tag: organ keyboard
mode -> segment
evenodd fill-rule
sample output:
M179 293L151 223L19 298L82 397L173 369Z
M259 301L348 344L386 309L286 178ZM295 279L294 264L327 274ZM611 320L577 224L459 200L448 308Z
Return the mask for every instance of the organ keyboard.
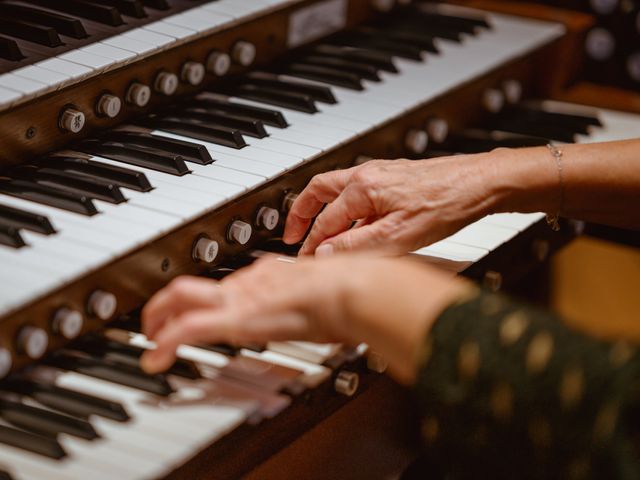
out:
M167 375L146 376L136 364L142 349L153 347L140 333L134 312L155 291L180 274L222 275L250 261L252 248L286 251L276 240L291 201L313 175L372 157L424 156L435 149L463 150L470 126L488 118L498 121L518 107L521 98L546 94L544 86L534 84L534 72L553 71L546 60L568 34L564 25L438 4L405 5L390 13L394 2L239 0L76 1L0 0L0 134L2 138L0 189L0 318L0 371L7 379L0 384L0 467L15 478L155 478L167 475L206 447L217 463L213 478L234 477L247 472L286 442L332 412L373 381L385 365L363 346L355 349L290 342L257 347L182 346L179 361ZM571 235L549 236L539 214L491 216L416 254L494 286L518 279ZM238 451L228 443L245 439L258 427L268 432L269 444ZM532 120L523 127L531 137L540 134ZM564 113L563 135L574 126ZM532 110L566 108L545 103ZM324 411L312 417L310 404Z

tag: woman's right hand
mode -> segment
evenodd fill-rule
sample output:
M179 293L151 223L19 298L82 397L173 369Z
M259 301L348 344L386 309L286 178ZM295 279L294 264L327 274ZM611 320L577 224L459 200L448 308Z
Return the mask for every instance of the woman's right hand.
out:
M491 190L492 180L499 176L494 158L500 154L491 153L415 161L405 160L375 160L353 168L325 173L315 176L293 204L286 222L284 241L291 244L301 241L314 219L313 225L300 253L320 255L352 250L378 250L391 255L404 254L447 237L467 225L491 212L497 200Z

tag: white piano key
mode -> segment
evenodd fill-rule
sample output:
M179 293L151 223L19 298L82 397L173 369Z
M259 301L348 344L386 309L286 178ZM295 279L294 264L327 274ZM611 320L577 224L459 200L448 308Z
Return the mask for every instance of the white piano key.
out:
M462 229L445 240L475 247L484 248L491 251L496 249L503 244L510 240L518 234L517 230L476 222Z
M59 59L78 64L91 69L95 72L98 73L105 71L117 63L115 60L89 52L77 49L58 56Z
M171 35L167 35L142 28L129 31L125 34L125 38L127 38L146 43L151 45L155 45L158 49L165 49L175 44L177 39Z
M320 344L308 342L296 341L288 341L286 342L268 342L267 346L268 350L304 360L311 363L322 364L334 357L342 350L342 344Z
M12 105L16 101L20 99L22 95L18 92L0 86L0 108L6 107Z
M8 73L9 74L0 75L0 87L18 92L21 94L22 99L33 98L39 92L45 90L45 85L36 81L27 79L23 77Z
M214 13L227 15L237 20L241 18L251 16L265 11L265 5L258 2L249 2L243 3L236 1L231 1L219 0L221 1L210 2L202 6L202 9Z
M339 143L333 139L319 136L311 129L307 129L307 132L288 128L283 130L271 129L270 132L275 132L268 137L272 142L261 142L260 147L265 149L268 144L270 149L273 147L273 141L291 143L316 149L319 151L324 152L328 151L339 145ZM253 144L258 142L251 141L247 143ZM264 140L268 139L260 139Z
M545 217L545 214L541 213L502 213L500 214L495 214L484 217L483 222L493 224L504 227L513 228L522 232Z
M159 50L159 47L136 39L126 33L124 33L119 35L102 40L101 43L133 53L138 56L144 56L150 54Z
M90 54L107 58L119 64L125 64L130 62L137 58L137 54L131 51L112 46L102 42L99 42L80 49L80 50Z
M164 35L173 37L177 41L185 41L197 35L197 31L189 28L182 27L160 20L144 26L142 30L146 30Z
M62 74L69 77L69 81L64 83L76 82L89 76L93 73L93 69L87 67L82 65L59 58L52 58L37 63L35 65L41 68Z
M16 70L12 71L12 74L37 82L41 83L47 86L47 89L51 91L59 89L65 82L71 78L70 76L35 66L29 66Z
M201 34L209 33L220 28L231 21L233 19L226 15L213 13L202 9L203 8L195 8L183 13L169 17L164 19L164 22L193 30Z
M302 371L303 373L301 380L307 388L316 388L331 376L331 371L329 368L313 363L291 357L280 353L267 350L260 352L255 352L251 350L243 349L241 353L244 356L261 360L278 365Z
M460 262L472 262L474 263L479 261L490 253L489 250L477 247L474 247L445 240L442 240L426 247L424 247L414 252L413 254L422 255Z
M276 153L285 153L289 155L301 158L308 159L318 155L322 152L322 148L317 148L306 144L294 143L270 137L260 139L250 138L245 139L250 148L253 146L260 149L270 151Z
M218 180L223 182L242 186L248 189L255 188L264 182L265 178L264 176L239 171L220 165L216 163L202 167L197 170L194 169L194 172L202 176ZM193 167L192 163L189 167Z

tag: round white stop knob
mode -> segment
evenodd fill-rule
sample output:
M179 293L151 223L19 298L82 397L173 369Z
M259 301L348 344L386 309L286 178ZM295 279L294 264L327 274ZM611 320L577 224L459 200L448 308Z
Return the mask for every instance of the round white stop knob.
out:
M493 89L486 89L483 95L482 101L483 105L489 112L494 113L498 113L504 107L505 101L505 97L501 90Z
M256 57L256 49L255 45L249 42L245 41L238 41L232 48L231 56L234 62L244 67L250 66L254 61Z
M334 383L334 387L337 393L350 397L354 395L358 389L359 383L359 376L357 373L343 370L344 371L339 372L336 378Z
M408 150L412 153L416 154L420 154L424 152L428 145L429 141L429 137L426 131L422 130L414 129L407 132L405 139L405 145Z
M205 263L213 263L217 257L219 252L219 245L216 241L206 238L200 238L196 243L194 247L193 255L196 259Z
M437 143L443 143L447 139L449 132L449 125L447 121L443 119L439 118L433 118L427 121L426 130L430 139Z
M154 87L155 91L164 95L169 96L175 94L179 85L179 81L177 75L170 72L161 72L155 77Z
M181 71L181 77L183 81L193 86L196 86L202 83L205 77L205 68L203 64L197 62L189 61L184 64Z
M61 308L54 314L52 326L53 331L60 334L67 339L73 339L79 336L82 329L84 321L82 314L76 310L74 310L67 308Z
M251 225L243 221L239 220L235 220L229 227L228 236L229 240L233 242L237 243L241 245L246 245L249 241L251 237L252 233L252 229Z
M146 85L138 83L133 83L129 88L126 95L126 101L131 104L139 107L143 107L147 105L151 98L151 89Z
M115 118L120 112L122 107L122 103L119 97L109 94L105 94L100 97L97 106L97 110L99 115L104 116L110 118Z
M84 127L86 119L84 113L71 108L66 108L62 113L60 119L60 128L65 131L73 133L79 133Z
M395 4L395 0L372 0L372 5L375 10L383 12L388 12L394 8Z
M276 209L269 207L264 206L259 209L257 214L256 223L258 227L263 228L269 231L273 231L277 227L280 217L280 213Z
M503 82L502 87L506 101L510 104L517 104L521 99L523 90L522 85L519 81L515 80L507 80Z
M40 359L45 353L48 346L48 334L41 328L30 326L25 326L20 331L18 335L18 349L26 354L30 359Z
M219 77L226 75L229 71L231 66L231 59L229 55L223 52L218 51L214 51L209 54L207 60L206 67L209 72Z
M100 290L95 290L90 296L88 302L88 309L89 313L104 321L109 320L114 315L117 308L117 298L112 293Z
M0 378L4 378L10 373L13 363L13 358L11 353L7 348L0 347Z

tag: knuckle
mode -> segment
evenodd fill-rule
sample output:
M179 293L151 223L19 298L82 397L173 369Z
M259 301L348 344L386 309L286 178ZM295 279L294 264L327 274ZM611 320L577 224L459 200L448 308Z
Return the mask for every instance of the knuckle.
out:
M167 287L169 291L172 295L180 298L184 298L189 294L192 289L192 283L190 277L178 277L171 281Z

